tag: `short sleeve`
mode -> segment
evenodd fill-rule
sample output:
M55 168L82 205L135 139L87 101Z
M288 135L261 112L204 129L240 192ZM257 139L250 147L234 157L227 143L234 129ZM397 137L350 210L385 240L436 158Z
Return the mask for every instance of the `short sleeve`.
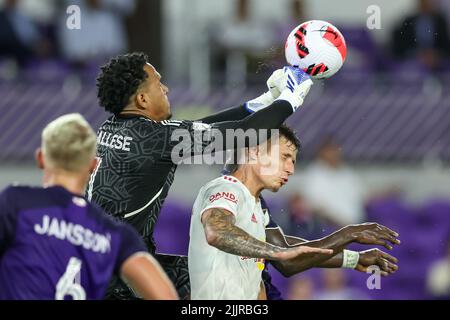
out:
M120 223L120 232L121 236L120 247L119 251L115 269L118 274L123 263L131 256L136 253L141 252L148 252L144 243L142 239L136 231L130 226L124 223Z
M242 192L239 186L232 177L224 176L222 181L206 187L202 192L202 196L199 213L201 217L204 212L209 209L214 208L221 208L226 210L237 216L242 202L244 201L243 197Z
M3 191L0 195L0 255L4 254L3 253L14 239L16 222L17 218L16 205L14 202L13 193L13 189L10 187Z

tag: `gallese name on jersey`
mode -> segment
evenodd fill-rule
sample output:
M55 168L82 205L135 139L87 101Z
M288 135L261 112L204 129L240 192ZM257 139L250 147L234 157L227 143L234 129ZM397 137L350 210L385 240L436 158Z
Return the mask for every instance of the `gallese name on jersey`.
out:
M130 144L133 139L132 137L128 136L124 136L117 134L113 134L108 132L102 131L100 131L97 138L97 143L100 145L111 148L126 151L130 151Z

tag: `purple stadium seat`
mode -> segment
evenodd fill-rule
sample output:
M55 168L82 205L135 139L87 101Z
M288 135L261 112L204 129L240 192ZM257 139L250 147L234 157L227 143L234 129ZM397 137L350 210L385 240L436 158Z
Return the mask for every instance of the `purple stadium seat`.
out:
M422 225L427 226L434 228L442 228L447 227L450 236L450 200L446 199L435 199L427 202L420 211L420 215L418 220Z
M42 83L60 83L70 74L70 69L68 65L64 62L60 60L36 60L27 65L23 72L24 77L31 83L35 82Z

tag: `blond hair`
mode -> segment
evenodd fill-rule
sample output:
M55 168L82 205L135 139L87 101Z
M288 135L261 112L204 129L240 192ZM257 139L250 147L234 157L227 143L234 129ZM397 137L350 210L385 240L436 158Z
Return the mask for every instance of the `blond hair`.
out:
M96 142L96 134L86 120L79 113L72 113L60 117L49 123L44 129L42 133L42 150L44 159L49 166L54 169L61 169L72 172L76 172L88 166L95 156Z

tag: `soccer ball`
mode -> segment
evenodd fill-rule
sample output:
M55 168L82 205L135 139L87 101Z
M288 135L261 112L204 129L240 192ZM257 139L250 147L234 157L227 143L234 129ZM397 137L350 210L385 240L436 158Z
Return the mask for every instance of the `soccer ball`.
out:
M321 79L330 77L336 73L342 66L346 57L346 46L345 39L336 27L327 22L319 20L313 20L302 23L291 31L287 39L285 47L285 54L288 64L298 67L310 74L313 79Z

